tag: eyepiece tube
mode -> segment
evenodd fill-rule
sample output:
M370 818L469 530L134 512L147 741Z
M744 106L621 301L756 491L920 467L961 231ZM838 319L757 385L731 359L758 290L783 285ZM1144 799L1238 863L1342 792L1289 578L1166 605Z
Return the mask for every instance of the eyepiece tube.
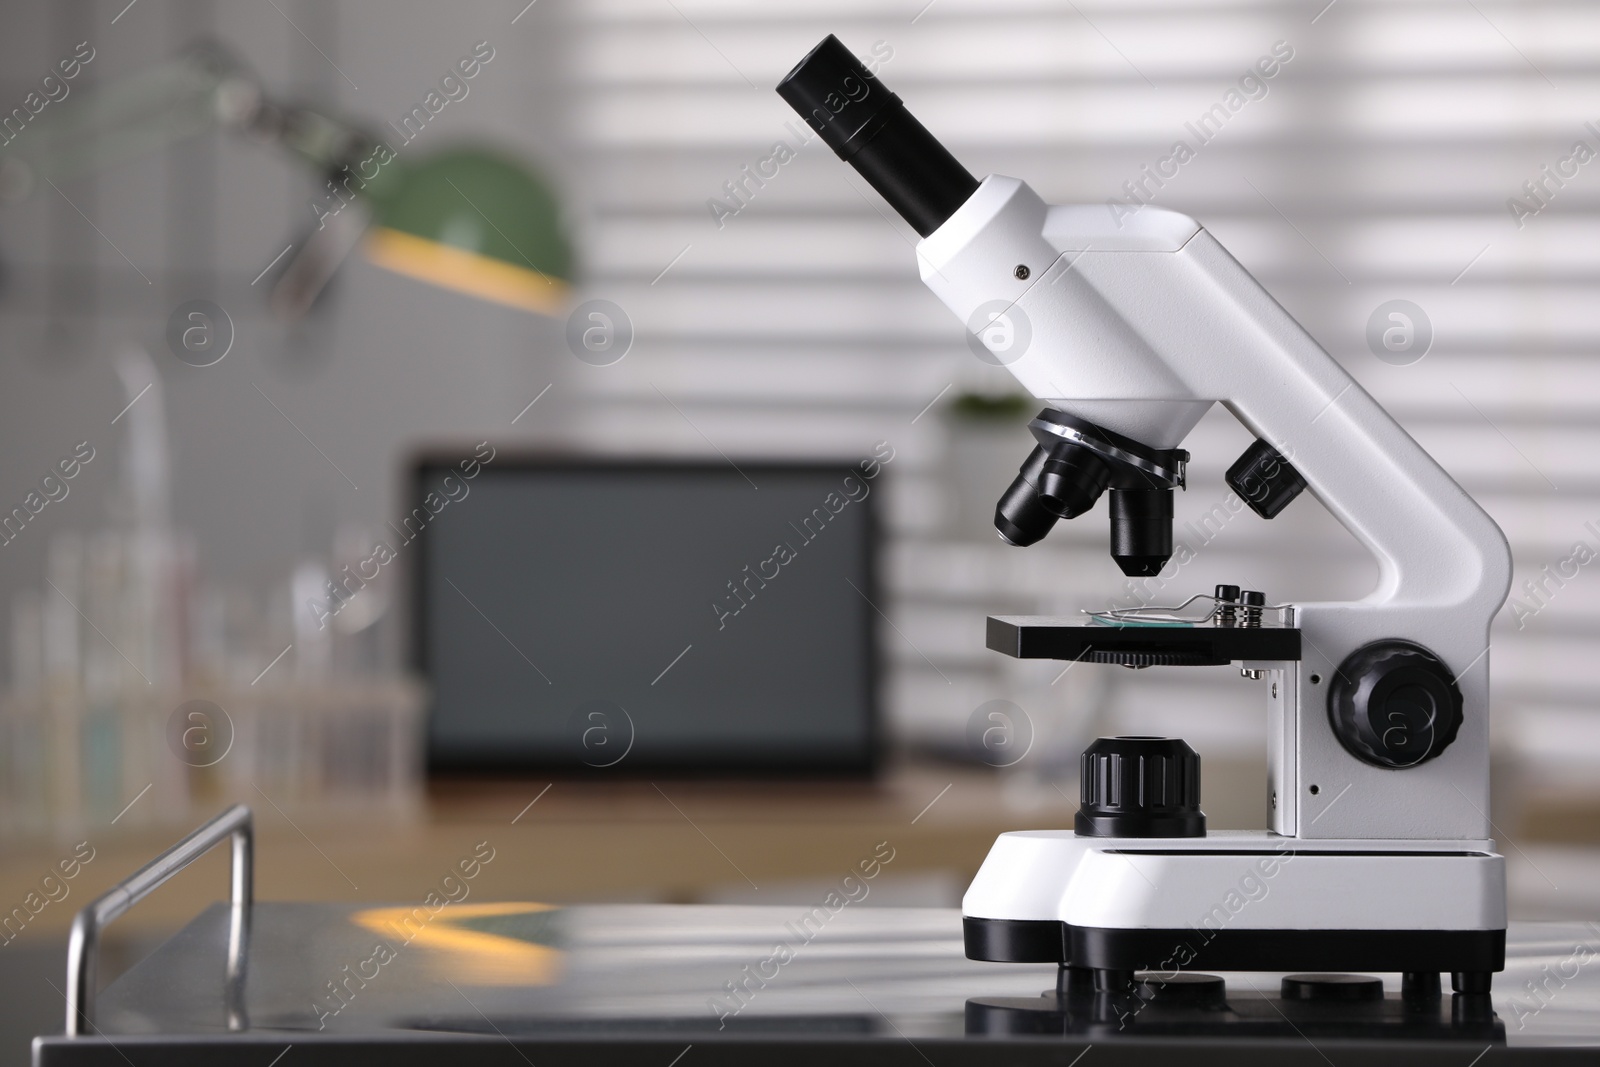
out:
M851 164L922 237L931 234L977 190L979 183L905 108L900 99L886 88L833 34L828 36L791 70L777 86L777 91L843 160Z

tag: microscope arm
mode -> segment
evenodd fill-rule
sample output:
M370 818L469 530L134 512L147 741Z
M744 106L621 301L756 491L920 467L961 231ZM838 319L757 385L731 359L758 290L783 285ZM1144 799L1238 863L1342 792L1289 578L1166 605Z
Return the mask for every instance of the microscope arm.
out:
M1433 459L1359 386L1210 234L1187 216L1148 207L1118 228L1109 211L1097 206L1047 208L1032 190L1017 180L993 175L936 231L917 246L924 281L958 317L968 322L984 305L1002 302L1026 316L1032 341L1007 367L1030 392L1050 405L1157 448L1175 448L1213 402L1223 402L1244 425L1291 461L1314 493L1379 562L1378 586L1360 605L1363 609L1460 613L1483 649L1489 621L1503 602L1509 583L1509 553L1501 531Z

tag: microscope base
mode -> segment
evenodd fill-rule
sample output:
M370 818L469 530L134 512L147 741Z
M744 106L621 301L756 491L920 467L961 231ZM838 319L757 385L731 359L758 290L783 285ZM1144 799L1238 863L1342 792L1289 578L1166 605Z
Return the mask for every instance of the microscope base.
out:
M1051 962L1094 971L1097 985L1120 989L1135 971L1346 971L1397 972L1416 977L1450 972L1456 992L1486 992L1505 959L1504 863L1487 841L1306 841L1262 833L1217 833L1190 839L1081 838L1069 831L1024 831L1000 836L963 902L965 947L969 958L1001 962Z

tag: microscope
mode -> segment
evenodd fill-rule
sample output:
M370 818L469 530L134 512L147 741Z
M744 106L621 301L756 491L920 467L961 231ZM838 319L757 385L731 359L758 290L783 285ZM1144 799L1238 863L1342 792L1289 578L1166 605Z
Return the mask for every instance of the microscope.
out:
M826 38L782 80L776 91L922 236L916 253L923 282L979 337L1028 334L1027 346L995 354L1044 408L1028 427L1036 444L995 511L999 536L1017 547L1038 543L1058 520L1080 517L1108 495L1111 556L1127 576L1156 575L1172 555L1173 490L1185 488L1185 437L1213 404L1222 404L1257 438L1227 473L1227 484L1264 520L1308 489L1377 559L1378 585L1360 601L1269 604L1264 594L1223 585L1174 609L1091 612L1079 617L994 616L987 621L987 647L1011 656L1147 667L1237 664L1266 690L1271 830L1208 832L1200 805L1200 758L1178 738L1101 737L1081 757L1081 805L1072 830L1011 832L1000 835L962 901L966 954L975 960L1059 963L1059 992L1122 993L1206 971L1398 972L1407 995L1439 998L1443 971L1457 994L1486 995L1505 961L1505 865L1489 837L1489 624L1507 596L1512 562L1503 533L1477 504L1197 221L1151 205L1119 219L1104 205L1048 205L1025 182L996 174L977 181L833 35ZM1339 997L1339 976L1303 975L1298 987Z

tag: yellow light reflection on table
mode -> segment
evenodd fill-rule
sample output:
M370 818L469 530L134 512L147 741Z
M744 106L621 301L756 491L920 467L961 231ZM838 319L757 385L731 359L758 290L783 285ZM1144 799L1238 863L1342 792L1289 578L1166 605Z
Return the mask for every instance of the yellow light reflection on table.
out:
M560 979L564 955L560 949L539 939L551 929L547 919L526 922L526 932L514 932L520 924L513 922L494 924L507 928L502 932L475 927L485 919L503 919L539 915L557 910L555 905L524 902L451 904L434 914L424 907L388 907L363 910L351 916L356 924L407 946L419 946L440 952L439 963L450 981L481 986L506 985L552 985ZM418 912L428 917L419 923Z

